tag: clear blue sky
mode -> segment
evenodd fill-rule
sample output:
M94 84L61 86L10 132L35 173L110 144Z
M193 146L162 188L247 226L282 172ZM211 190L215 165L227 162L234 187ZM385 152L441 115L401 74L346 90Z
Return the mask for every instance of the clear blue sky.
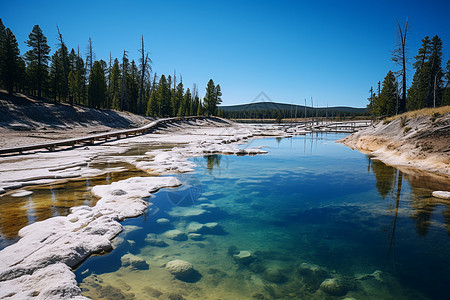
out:
M18 41L22 55L27 49L25 42L34 25L38 24L46 35L53 52L56 48L56 25L58 25L69 48L79 48L85 54L89 37L92 38L96 58L107 61L111 50L113 57L121 58L123 50L127 50L131 59L138 60L141 34L153 61L153 70L160 74L181 74L186 88L195 83L199 86L200 96L204 95L206 83L211 78L222 87L224 105L251 103L262 90L274 101L287 103L302 104L312 96L319 106L336 106L340 105L362 107L367 104L368 90L384 77L388 71L399 69L390 60L390 52L396 44L396 17L402 25L409 16L409 28L408 45L410 57L416 56L422 37L438 35L442 38L444 46L444 62L450 58L450 0L406 1L381 0L377 1L213 1L115 1L48 1L1 0L0 5L0 16L5 26L11 28ZM409 66L409 84L414 69Z

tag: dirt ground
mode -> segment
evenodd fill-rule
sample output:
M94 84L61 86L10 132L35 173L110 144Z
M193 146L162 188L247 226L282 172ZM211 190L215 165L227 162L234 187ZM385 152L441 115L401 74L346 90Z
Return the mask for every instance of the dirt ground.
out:
M99 110L76 105L72 106L65 104L56 103L52 101L39 100L20 94L12 96L0 90L0 148L7 148L53 141L78 137L106 132L116 130L140 127L151 121L151 119L129 113L110 110Z

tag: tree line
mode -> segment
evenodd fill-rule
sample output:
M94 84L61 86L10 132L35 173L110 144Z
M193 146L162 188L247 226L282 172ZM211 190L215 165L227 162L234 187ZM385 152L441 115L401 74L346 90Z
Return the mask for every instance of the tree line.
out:
M379 81L376 92L372 86L369 91L370 94L368 108L373 115L382 116L389 116L413 110L430 107L436 107L450 105L450 60L448 60L444 68L442 67L443 43L440 37L437 35L431 38L427 36L422 39L422 44L417 54L414 58L413 67L415 71L413 77L411 85L407 89L406 80L406 62L409 60L405 53L407 32L407 21L403 29L398 25L400 40L399 46L393 52L392 60L397 63L402 67L400 71L396 72L389 71L382 82Z
M148 53L145 49L143 35L141 40L140 57L138 61L128 59L128 52L124 51L120 61L110 55L107 62L102 59L96 61L91 38L89 38L85 58L80 54L80 50L69 49L58 27L57 32L58 42L56 50L50 55L51 49L39 25L34 26L25 43L30 48L25 54L21 55L16 38L10 28L6 29L0 17L0 88L4 88L11 94L15 92L22 92L39 98L43 97L54 101L87 106L95 108L113 109L156 117L207 115L217 115L222 96L221 87L210 79L206 87L206 94L202 100L199 96L199 91L195 83L191 92L190 88L184 89L182 78L177 82L176 74L167 76L163 75L158 77L156 73L152 75L151 60Z

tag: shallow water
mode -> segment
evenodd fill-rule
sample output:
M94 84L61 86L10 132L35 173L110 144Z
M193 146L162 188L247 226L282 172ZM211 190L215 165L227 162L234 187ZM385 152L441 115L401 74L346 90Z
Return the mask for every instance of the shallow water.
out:
M358 299L445 299L448 295L450 263L450 202L430 197L433 190L448 188L449 182L409 171L405 173L376 161L371 161L367 156L333 142L342 135L308 136L289 139L265 139L250 141L250 147L266 146L270 154L250 157L214 155L194 159L198 166L195 172L178 175L183 184L180 188L162 190L149 200L153 203L145 215L124 221L125 229L115 240L117 248L107 255L91 257L76 270L77 279L86 296L96 299L341 299L346 296ZM193 222L216 222L220 225L211 230L202 230L198 240L175 241L163 236L167 230L178 229L187 233L193 229ZM165 270L164 265L173 259L181 259L192 263L197 272L188 278L178 279ZM129 252L146 261L149 267L122 267L121 257ZM330 292L318 287L327 278L338 278L342 288ZM240 260L234 255L243 250L252 252L248 261ZM164 240L166 247L151 246L149 241ZM155 221L165 217L171 223L161 224ZM205 213L195 214L191 208L201 208Z
M19 230L27 225L56 216L64 216L69 214L71 207L83 205L94 206L98 199L89 192L94 185L107 184L132 177L141 176L151 176L145 172L136 169L131 165L123 163L98 163L91 166L94 168L100 169L115 168L123 168L127 171L113 172L107 172L102 175L84 178L72 179L45 185L25 187L20 190L31 191L33 194L17 197L13 196L16 191L0 196L0 250L17 241Z

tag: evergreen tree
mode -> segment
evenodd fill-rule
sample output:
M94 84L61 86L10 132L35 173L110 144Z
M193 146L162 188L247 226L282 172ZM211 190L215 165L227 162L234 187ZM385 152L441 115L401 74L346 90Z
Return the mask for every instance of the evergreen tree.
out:
M101 65L100 61L95 61L92 68L92 71L89 77L88 98L88 102L93 106L91 107L99 108L105 105L106 101L107 93L107 89L105 76L105 72Z
M214 114L216 109L216 88L213 80L211 79L210 79L207 84L205 98L204 96L203 102L205 106L205 112L208 116Z
M446 84L443 90L443 92L441 104L442 106L446 105L450 105L450 64L450 60L448 60L446 64L445 74L444 75L446 82Z
M1 80L4 84L9 94L12 94L14 86L18 83L20 76L20 53L17 41L14 35L11 30L7 28L3 37L0 49L0 76Z
M6 29L3 23L1 17L0 20L0 87L1 89L4 85L2 73L2 67L3 63L1 63L5 60L3 50L3 45L6 35Z
M427 100L427 106L430 107L439 106L441 95L442 79L443 75L442 66L442 40L437 36L433 36L431 43L431 54L428 63L429 71L430 75L428 77Z
M181 106L183 105L184 87L182 81L180 81L180 82L176 87L174 94L173 92L172 102L172 106L173 116L180 116L180 117L184 115L184 105L182 109Z
M111 103L111 108L113 109L120 110L121 93L120 86L121 75L120 70L119 62L117 58L114 61L111 72L110 77L110 83Z
M34 25L32 31L29 35L29 39L25 42L31 49L25 53L25 59L28 63L30 78L31 82L36 83L37 92L38 97L42 97L42 87L45 82L48 75L48 67L50 48L47 43L47 39L38 25Z
M422 47L420 48L417 56L414 57L416 61L412 64L416 71L413 77L412 85L408 91L407 104L407 110L414 110L426 107L427 87L429 80L430 73L429 72L429 65L428 61L431 54L431 41L427 35L422 41Z
M159 106L160 104L159 112L159 116L167 117L172 115L171 98L171 91L170 86L164 75L162 75L160 79L158 88Z
M129 66L127 81L127 91L128 105L128 109L130 112L137 113L138 106L139 88L139 72L136 64L134 60L132 60Z
M217 114L218 112L218 107L222 102L222 98L221 100L222 95L221 88L219 84L218 84L215 89L215 105L214 114Z
M156 77L156 73L153 78L153 81L151 91L150 98L147 104L147 108L146 113L147 116L152 116L154 117L159 116L159 106L160 108L159 102L158 87L156 81L157 75Z
M375 110L378 115L383 116L387 116L396 114L397 90L395 76L392 71L389 71L386 76L383 82L381 92L377 99L375 106Z
M69 94L68 76L69 72L69 68L68 49L59 30L59 27L57 26L59 47L58 52L59 50L59 57L62 69L63 77L62 85L61 90L61 94L60 94L65 100ZM70 95L69 98L69 102L71 105L73 100L71 96Z

